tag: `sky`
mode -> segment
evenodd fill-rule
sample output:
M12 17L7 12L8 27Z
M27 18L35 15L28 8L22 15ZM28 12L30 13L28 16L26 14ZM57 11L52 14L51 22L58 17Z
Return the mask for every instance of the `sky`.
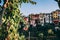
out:
M58 6L57 2L56 2L53 0L32 0L38 3L35 5L33 5L29 3L27 4L28 3L23 3L20 9L21 13L23 13L23 15L28 16L28 15L33 13L33 14L46 13L51 13L51 12L56 10L59 9Z
M1 0L0 6L1 5L2 7L3 3L3 0Z
M22 13L24 14L22 15L28 16L28 15L33 13L33 14L46 13L51 13L51 12L56 10L59 9L58 6L57 2L56 2L53 0L32 0L38 3L35 5L33 5L29 3L28 4L26 3L22 3L21 8L19 8L21 12ZM0 4L1 5L3 5L3 0L2 1Z

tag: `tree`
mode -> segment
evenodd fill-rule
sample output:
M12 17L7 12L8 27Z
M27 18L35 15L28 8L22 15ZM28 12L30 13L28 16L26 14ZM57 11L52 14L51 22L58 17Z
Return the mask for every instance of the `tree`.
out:
M1 0L0 0L0 4L1 2Z
M22 21L23 20L21 16L20 11L18 7L19 3L21 7L22 2L23 3L29 3L36 4L36 2L34 2L31 0L4 0L3 9L2 15L3 13L2 18L2 24L0 28L0 40L21 40L21 36L20 38L18 30L20 21Z
M60 7L60 0L54 0L58 3L59 9Z

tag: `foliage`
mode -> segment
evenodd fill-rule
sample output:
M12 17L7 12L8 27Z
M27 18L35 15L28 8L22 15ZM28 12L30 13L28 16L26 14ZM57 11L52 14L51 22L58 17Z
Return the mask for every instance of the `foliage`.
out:
M60 7L60 0L54 0L58 3L59 9Z
M3 9L2 15L3 13L2 17L3 15L2 20L2 24L0 28L0 40L20 40L21 39L22 40L23 39L24 40L23 37L24 36L19 36L19 34L18 30L20 23L19 25L20 21L22 21L23 20L21 16L20 11L18 7L19 3L21 7L22 2L23 3L28 3L29 2L33 4L35 4L37 3L30 0L4 0ZM22 37L22 39L20 38Z

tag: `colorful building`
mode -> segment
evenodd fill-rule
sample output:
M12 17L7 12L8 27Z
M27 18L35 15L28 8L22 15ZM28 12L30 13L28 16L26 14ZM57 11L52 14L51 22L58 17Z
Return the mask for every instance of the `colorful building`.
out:
M30 15L30 23L32 21L33 23L32 19L33 21L34 19L35 25L37 24L40 25L44 25L44 14L42 13L38 14L34 14Z
M53 23L56 23L54 24L59 25L60 19L60 10L55 10L57 11L53 11L52 14L52 18L53 20L52 19Z
M30 25L36 26L36 20L40 19L39 18L39 14L31 14L29 15L30 19L29 17L30 21Z
M57 25L58 23L59 25L60 19L60 10L55 10L57 11L54 11L50 13L45 13L35 14L31 14L28 16L29 17L24 19L30 24L34 26L38 25L36 24L44 26L44 24L48 23L46 24L51 23L53 23Z

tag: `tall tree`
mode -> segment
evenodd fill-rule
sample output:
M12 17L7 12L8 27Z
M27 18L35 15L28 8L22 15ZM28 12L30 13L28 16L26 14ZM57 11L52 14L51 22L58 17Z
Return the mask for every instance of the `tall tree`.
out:
M3 12L1 13L3 13L2 17L3 15L2 20L2 24L0 28L0 40L21 40L21 36L20 38L18 30L20 23L19 25L20 21L23 21L20 19L22 19L19 8L18 7L19 3L21 7L22 2L23 3L29 3L36 4L36 2L34 2L31 0L4 0L3 8Z

